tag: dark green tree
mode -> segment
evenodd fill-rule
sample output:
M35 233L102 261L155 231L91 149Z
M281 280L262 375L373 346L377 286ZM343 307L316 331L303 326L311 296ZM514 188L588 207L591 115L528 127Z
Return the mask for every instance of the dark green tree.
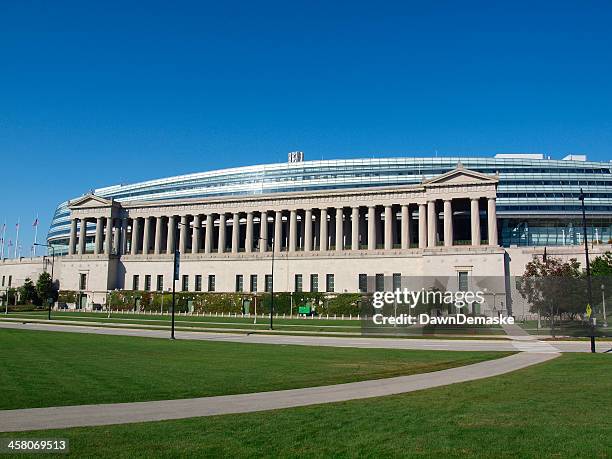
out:
M57 301L57 292L55 287L53 284L50 274L46 272L40 274L36 284L36 292L41 302L46 303L50 297L53 301Z
M30 278L26 278L23 285L18 288L19 295L19 299L21 304L29 304L40 305L41 303L37 293L36 287Z
M596 257L590 262L591 271L592 276L612 276L612 252L607 251L602 255Z

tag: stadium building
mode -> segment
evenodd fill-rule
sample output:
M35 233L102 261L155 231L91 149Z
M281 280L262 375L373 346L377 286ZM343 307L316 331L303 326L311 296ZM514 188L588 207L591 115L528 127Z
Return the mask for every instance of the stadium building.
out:
M58 205L47 238L56 255L55 276L63 289L85 292L86 304L96 300L97 293L116 289L166 291L172 286L173 256L176 248L182 256L177 291L270 291L292 291L355 292L366 289L367 277L422 276L520 276L527 262L547 248L548 253L566 257L580 257L583 249L580 190L584 190L587 218L587 238L596 253L606 250L612 242L612 179L610 163L586 161L586 157L574 155L558 160L531 154L509 154L492 157L395 158L315 161L304 161L302 152L293 152L286 163L253 166L198 173L97 189ZM41 259L2 260L0 275L16 284L30 271L42 270L48 261Z

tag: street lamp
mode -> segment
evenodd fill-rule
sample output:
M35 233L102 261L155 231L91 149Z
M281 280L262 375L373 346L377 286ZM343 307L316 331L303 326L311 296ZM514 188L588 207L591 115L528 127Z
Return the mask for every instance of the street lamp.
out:
M273 323L274 301L274 265L275 243L275 239L271 237L271 248L272 252L271 263L271 282L270 291L271 295L270 314L270 330L273 330ZM259 241L264 241L267 249L267 239L259 237Z
M171 339L174 340L175 338L175 305L176 301L175 297L176 285L176 281L179 280L180 249L178 244L179 240L179 231L175 231L174 238L174 245L173 268L172 297L171 325ZM184 226L188 228L189 226L188 224L184 224L181 222L177 222L177 226Z
M581 202L583 235L585 251L587 280L588 298L588 304L591 309L593 304L592 291L592 285L590 265L589 258L587 234L586 219L584 200L585 200L585 195L582 188L580 188L580 192L579 199ZM595 354L595 324L594 317L590 317L591 332L590 336L591 348L591 352Z
M608 326L605 301L605 288L604 284L601 284L602 300L602 305L603 321L603 325L604 327L608 327Z
M46 247L51 250L52 259L51 276L51 286L53 290L54 282L54 262L55 250L53 246L46 244L38 243L34 243L34 246L42 246ZM52 298L48 298L50 299L47 299L48 303L48 320L51 320L51 307L52 301L51 303Z

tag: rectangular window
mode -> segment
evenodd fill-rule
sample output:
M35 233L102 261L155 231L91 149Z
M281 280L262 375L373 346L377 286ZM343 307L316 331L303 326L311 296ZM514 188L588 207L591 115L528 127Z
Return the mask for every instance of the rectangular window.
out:
M139 290L139 275L133 275L133 284L132 289L135 290ZM83 280L85 275L83 274L81 274L82 278L81 279ZM81 286L81 290L83 290L86 288L82 287Z
M363 293L367 292L368 286L367 278L367 274L359 274L358 283L359 292Z
M211 292L215 292L216 286L216 280L215 275L209 275L208 278L208 291Z
M200 275L195 275L195 291L199 292L200 291L202 290L202 276Z
M468 272L466 271L459 271L458 274L458 290L461 291L468 291L469 286L468 283Z
M273 287L272 280L273 280L272 275L266 275L265 278L265 291L267 292L271 292Z
M334 274L327 274L326 277L326 292L334 292L335 286L335 281Z
M9 275L8 280L8 287L11 287L12 283L12 275Z
M189 290L189 276L187 275L183 275L182 278L182 291L186 292L187 291Z
M376 274L375 277L375 290L378 291L384 291L385 287L384 282L384 274Z
M256 291L257 293L257 275L251 275L250 278L250 291L255 293Z
M244 289L243 282L244 282L243 275L236 275L235 282L235 291L238 292L243 292L243 287Z
M83 273L82 272L79 276L79 289L82 290L86 290L87 288L87 274ZM11 283L11 276L9 276L9 287Z
M302 274L295 274L294 283L294 291L297 292L302 292L303 290L303 283Z
M2 287L6 286L5 285L5 276L2 276Z
M150 291L151 289L151 275L145 275L145 283L144 290L146 291Z
M310 291L313 292L317 292L319 291L318 286L318 274L311 274L310 277Z
M157 291L161 292L163 289L164 276L162 275L157 275Z
M392 279L393 283L393 291L396 291L401 289L401 273L393 273Z

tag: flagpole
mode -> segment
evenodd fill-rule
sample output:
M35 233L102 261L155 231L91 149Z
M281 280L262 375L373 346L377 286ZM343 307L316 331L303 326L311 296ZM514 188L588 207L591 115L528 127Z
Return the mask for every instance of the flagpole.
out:
M17 258L18 253L19 239L19 232L20 224L20 220L18 217L18 221L16 227L16 237L14 253L14 258Z
M4 259L5 244L6 228L6 218L2 228L2 243L1 248L0 259Z

